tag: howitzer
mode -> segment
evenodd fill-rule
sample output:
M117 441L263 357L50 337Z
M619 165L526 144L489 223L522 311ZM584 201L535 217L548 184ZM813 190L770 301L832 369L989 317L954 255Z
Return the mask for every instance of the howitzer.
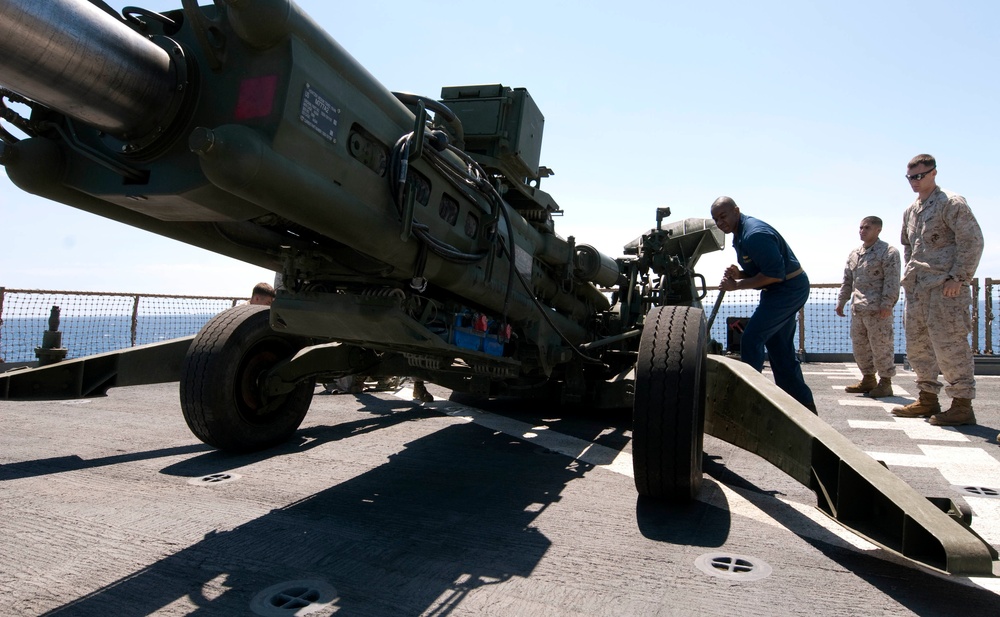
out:
M665 345L683 345L669 372L691 365L689 382L652 384L684 399L670 409L684 428L667 448L686 455L660 462L658 442L670 438L661 417L664 392L639 385L639 404L653 435L637 430L636 447L648 441L648 461L639 467L641 492L659 496L692 496L700 479L706 334L700 304L705 282L693 272L700 254L722 248L723 235L709 220L691 219L664 226L669 209L658 209L655 228L629 244L617 260L555 233L553 217L563 211L539 185L551 171L539 164L544 118L527 90L496 85L444 87L439 100L388 91L291 2L284 0L229 0L202 7L185 0L182 9L161 14L128 7L121 16L85 0L27 3L2 1L1 81L6 99L29 106L31 117L21 117L5 106L5 117L29 137L5 132L3 159L13 183L33 193L273 270L281 283L271 310L242 306L212 319L190 346L180 372L182 408L193 433L210 445L235 452L263 448L290 437L306 413L315 383L353 374L407 376L486 396L509 394L551 396L563 402L627 408L633 404L637 358L645 375L657 380ZM639 336L652 308L660 327L643 342Z
M240 306L214 317L191 342L184 341L180 372L182 411L196 437L227 451L259 450L291 437L308 410L316 383L354 374L408 376L479 395L549 396L565 404L632 408L634 479L640 495L689 500L699 489L705 417L721 437L765 455L796 478L815 487L833 517L852 493L830 488L848 471L852 482L872 481L874 492L904 490L879 484L881 468L857 472L847 445L825 436L818 420L765 380L724 359L709 361L706 322L701 306L706 281L694 271L701 254L722 249L724 236L709 219L687 219L664 225L669 209L657 208L655 227L627 244L617 259L555 232L553 218L563 211L540 184L552 171L539 164L544 118L527 90L497 84L444 87L439 99L388 91L290 0L218 0L208 7L184 0L180 9L161 14L129 6L120 16L98 0L0 1L0 77L3 99L29 107L27 118L5 103L2 117L26 137L2 129L0 158L13 182L28 192L275 271L281 284L272 307ZM981 572L990 567L990 552L953 529L954 518L919 507L919 550L898 551L941 570ZM912 520L885 529L873 527L865 534L893 549L897 530L914 536ZM754 407L767 426L734 411L740 401ZM9 376L0 391L12 397L20 387ZM769 431L777 446L760 447L760 435ZM954 557L952 537L960 538L962 557ZM137 380L100 381L97 389ZM852 501L851 517L866 518ZM802 447L783 449L785 437Z

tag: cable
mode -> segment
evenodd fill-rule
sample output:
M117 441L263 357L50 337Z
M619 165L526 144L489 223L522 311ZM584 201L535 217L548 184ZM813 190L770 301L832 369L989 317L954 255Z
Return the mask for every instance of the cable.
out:
M391 187L391 193L398 212L401 216L405 212L404 203L408 173L410 142L414 135L412 132L401 137L393 147L390 158L390 168L388 176ZM429 226L419 223L414 217L412 228L413 234L426 244L427 248L439 256L449 261L462 264L470 264L479 262L487 256L489 252L473 253L467 253L431 235Z
M500 195L489 181L488 176L479 164L466 153L448 143L445 147L467 164L464 176L452 165L443 163L439 154L433 149L424 149L433 165L451 181L466 184L486 198L504 220L509 241L514 242L513 227L509 213ZM513 290L513 281L515 277L519 280L538 311L547 323L578 357L586 362L604 365L602 361L588 356L577 348L556 325L548 314L548 310L535 296L531 286L516 268L515 257L501 235L497 237L501 252L508 257L508 283L506 287L503 311L503 322L506 323ZM391 151L389 177L391 192L398 212L402 215L405 210L403 206L408 168L409 143L415 133L400 136ZM418 223L414 218L412 230L425 243L431 251L450 261L469 264L478 262L487 255L465 253L433 237L429 232L428 226Z

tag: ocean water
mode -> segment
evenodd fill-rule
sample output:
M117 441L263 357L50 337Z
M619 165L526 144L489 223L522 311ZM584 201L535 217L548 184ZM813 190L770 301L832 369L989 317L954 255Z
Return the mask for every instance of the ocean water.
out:
M61 318L59 330L62 334L61 347L68 349L67 358L73 358L111 351L131 346L163 341L196 334L216 313L138 315L134 341L130 315L92 315ZM800 329L796 327L796 347L804 347L806 353L850 354L851 350L849 319L836 316L834 312L835 302L810 302L805 306L804 337L800 343ZM43 333L48 327L48 318L35 317L29 318L5 317L0 327L0 362L28 362L36 360L35 348L41 346ZM757 302L723 302L711 328L710 336L721 343L724 348L728 346L727 317L750 317ZM902 307L897 305L895 313L895 353L905 353L905 336L902 323ZM985 307L982 302L980 308L978 351L986 348L985 329ZM993 331L993 349L1000 352L1000 332ZM714 301L710 296L705 302L706 316L710 315Z
M67 358L74 358L126 348L133 345L133 336L130 316L114 315L93 315L80 317L64 317L60 318L61 347L68 349ZM48 330L48 318L5 318L0 328L0 358L6 362L26 362L36 360L35 348L41 346L44 331ZM137 318L134 344L139 345L164 341L196 334L207 321L213 317L214 313L205 314L141 315Z

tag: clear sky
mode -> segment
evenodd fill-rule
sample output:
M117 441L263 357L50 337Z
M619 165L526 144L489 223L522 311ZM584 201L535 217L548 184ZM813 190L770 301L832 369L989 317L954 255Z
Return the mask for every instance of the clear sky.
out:
M908 159L924 151L938 157L938 185L966 196L983 229L987 245L977 277L1000 277L1000 251L993 239L1000 220L1000 191L990 153L998 141L1000 4L994 0L941 2L881 0L826 2L755 1L671 2L544 1L466 2L301 0L298 4L389 89L438 97L442 86L488 83L527 88L546 118L541 163L556 172L541 183L565 211L555 230L617 257L623 245L654 225L656 207L670 206L674 219L708 216L709 205L721 194L733 197L744 212L769 222L786 237L815 284L839 282L847 255L858 244L857 223L868 214L885 219L883 238L898 247L902 211L914 198L904 177ZM267 271L22 193L0 173L0 209L4 230L0 252L0 287L246 296L254 283L272 278ZM713 286L735 255L730 247L703 259L698 268ZM111 1L115 9L130 4L156 10L178 8L181 0Z

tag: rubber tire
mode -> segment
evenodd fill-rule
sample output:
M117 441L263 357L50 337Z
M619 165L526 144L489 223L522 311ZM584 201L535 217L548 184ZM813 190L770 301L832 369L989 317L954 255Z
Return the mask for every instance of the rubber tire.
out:
M651 309L647 315L640 340L636 367L632 438L633 469L636 488L641 496L681 502L694 499L701 487L707 367L707 330L703 310L682 306L664 306Z
M313 379L296 385L292 391L272 401L263 401L257 385L259 378L281 361L291 357L306 344L306 340L275 333L269 326L269 306L244 304L217 315L208 322L194 339L183 362L180 385L181 408L187 425L198 439L220 450L237 453L257 451L285 441L293 435L303 420L311 403L315 385ZM274 409L261 414L257 412L266 403L274 403Z

